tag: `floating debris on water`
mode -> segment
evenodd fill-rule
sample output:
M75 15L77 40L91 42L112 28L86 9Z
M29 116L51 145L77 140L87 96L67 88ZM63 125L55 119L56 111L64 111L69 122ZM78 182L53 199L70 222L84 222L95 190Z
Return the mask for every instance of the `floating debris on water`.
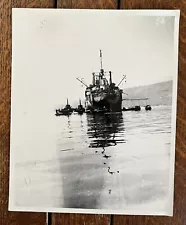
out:
M102 156L107 159L111 157L111 156L106 155Z
M103 148L104 150L100 153L104 154L105 150L104 146Z
M108 171L112 176L115 172L110 171L110 167L108 167Z

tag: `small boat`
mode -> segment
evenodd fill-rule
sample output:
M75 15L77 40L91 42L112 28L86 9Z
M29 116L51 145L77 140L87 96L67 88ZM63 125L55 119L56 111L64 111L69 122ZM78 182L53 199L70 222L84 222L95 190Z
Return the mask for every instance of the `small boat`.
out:
M141 107L139 106L135 106L134 109L134 111L140 111L141 109Z
M129 107L127 108L123 107L123 111L138 111L134 109L136 108L134 107Z
M75 109L75 113L76 112L81 115L85 112L85 108L82 106L81 101L82 100L79 100L79 104L77 108Z
M149 111L153 108L149 105L146 105L145 108L146 111Z
M123 107L123 111L140 111L141 109L141 107L139 106L134 106L136 107L131 107L127 108Z
M151 110L152 110L152 106L151 108L149 101L149 98L124 98L123 101L125 101L127 103L129 100L131 103L134 101L138 101L138 105L134 106L134 105L134 103L131 105L133 105L132 107L127 107L129 108L123 107L122 111L141 111L140 101L147 101L145 102L146 103L142 102L143 106L144 107L146 111Z
M56 112L55 116L56 114L56 116L67 115L68 116L72 114L73 112L73 110L71 106L69 105L68 100L67 98L67 102L66 106L62 109L57 109Z

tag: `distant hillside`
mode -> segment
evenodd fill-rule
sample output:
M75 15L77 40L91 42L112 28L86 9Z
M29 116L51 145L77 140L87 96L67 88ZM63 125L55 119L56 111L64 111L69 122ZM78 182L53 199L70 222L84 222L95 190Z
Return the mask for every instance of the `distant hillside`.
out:
M171 80L172 81L167 81L159 83L157 83L149 85L136 87L130 88L125 89L124 92L129 95L123 95L123 98L149 98L151 106L152 105L171 105L172 99L172 87L173 81ZM126 101L123 101L123 105L125 105ZM128 102L129 106L131 104L130 101ZM144 103L142 104L145 104L145 100Z

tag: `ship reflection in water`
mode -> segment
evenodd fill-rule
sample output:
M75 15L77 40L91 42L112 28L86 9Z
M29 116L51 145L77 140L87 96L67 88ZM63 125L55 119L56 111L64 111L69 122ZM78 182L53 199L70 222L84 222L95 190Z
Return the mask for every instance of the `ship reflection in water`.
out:
M63 200L62 207L69 208L104 209L119 209L122 207L136 207L142 205L145 207L152 204L155 200L163 207L166 196L168 185L168 174L170 139L170 107L154 107L154 110L149 113L145 110L138 112L126 112L110 114L83 114L82 116L76 115L64 119L68 120L68 129L64 127L66 134L63 131L63 138L60 138L61 142L61 149L65 144L67 149L74 149L67 151L61 151L60 158L62 180Z
M125 143L124 136L124 129L123 118L122 113L116 113L112 114L98 114L92 115L88 114L87 117L87 123L88 129L87 133L90 140L90 143L89 148L101 148L105 149L105 147L114 146L115 146L119 143Z
M69 146L74 145L74 150L65 151L61 151L61 168L64 200L63 207L68 208L101 208L102 196L104 192L110 196L112 191L112 185L109 185L105 179L109 176L119 174L119 170L114 170L111 162L116 152L113 150L120 144L125 143L124 134L124 126L122 113L115 113L113 114L85 114L81 116L76 115L68 118L68 127L69 131L65 130L69 133ZM64 142L62 142L60 146L64 146ZM81 123L81 129L78 128ZM71 150L70 146L66 148ZM73 140L76 142L73 144Z

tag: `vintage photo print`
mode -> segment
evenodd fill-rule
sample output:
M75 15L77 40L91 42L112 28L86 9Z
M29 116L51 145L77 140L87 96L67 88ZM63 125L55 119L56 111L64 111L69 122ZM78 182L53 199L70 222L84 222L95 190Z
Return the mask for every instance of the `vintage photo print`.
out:
M49 9L13 9L12 28L12 75L11 98L11 126L9 211L61 212L114 214L153 215L166 215L171 216L173 212L174 170L176 118L178 55L179 10L91 10Z

